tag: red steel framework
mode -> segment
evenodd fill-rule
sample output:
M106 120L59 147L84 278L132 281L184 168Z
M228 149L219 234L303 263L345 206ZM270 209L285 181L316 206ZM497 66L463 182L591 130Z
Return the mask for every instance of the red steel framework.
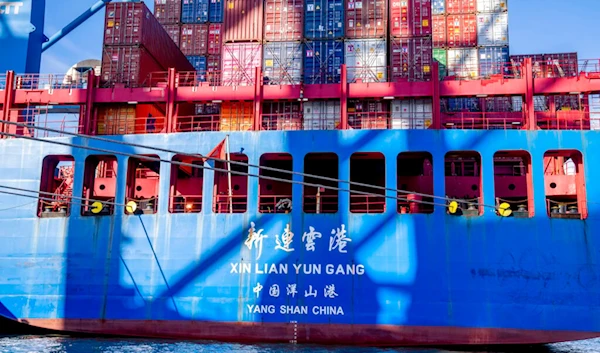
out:
M531 58L524 61L524 74L517 77L506 78L501 75L483 80L440 80L438 63L433 63L431 80L422 82L394 82L348 83L346 66L342 65L341 84L264 85L261 68L255 68L253 84L245 86L215 86L210 80L187 86L184 80L190 73L177 73L173 68L166 73L158 73L147 80L146 87L134 88L121 87L101 88L96 76L90 74L86 85L64 83L62 77L52 79L47 75L17 75L10 71L0 77L1 120L18 121L18 115L10 112L32 105L78 105L82 107L79 126L82 133L93 134L94 106L100 104L138 104L151 103L165 105L165 127L161 132L169 133L177 132L176 125L179 104L237 101L251 101L255 107L251 130L262 130L262 109L264 101L278 101L341 100L341 115L338 129L349 129L348 116L348 100L376 98L394 99L407 98L431 98L433 102L432 122L428 129L442 129L442 115L440 107L440 97L468 97L523 96L523 129L538 130L538 116L534 108L534 96L550 96L560 94L600 94L600 70L582 73L575 77L551 78L534 78ZM17 126L0 124L0 131L17 133Z

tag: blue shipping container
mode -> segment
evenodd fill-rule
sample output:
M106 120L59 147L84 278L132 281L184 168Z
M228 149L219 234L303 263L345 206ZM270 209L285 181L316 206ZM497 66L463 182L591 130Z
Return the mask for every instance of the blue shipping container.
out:
M509 51L509 47L493 46L491 47L481 47L479 50L479 72L481 77L488 77L492 75L502 74L509 75L510 73L510 67L509 63L510 59Z
M224 10L223 1L225 0L210 0L209 7L209 22L214 23L222 23L223 21L223 14Z
M338 39L344 37L344 0L306 0L305 11L305 16L304 31L306 39Z
M189 24L204 23L208 21L209 15L209 0L183 0L182 3L181 19L182 23Z
M445 7L446 0L433 0L432 3L432 14L435 15L439 15L444 14L446 10Z
M198 75L198 81L203 82L207 81L206 80L207 66L207 58L204 56L187 56L188 61L190 62L196 71Z
M481 108L480 99L478 98L447 98L447 105L445 109L448 112L480 112ZM442 105L442 110L444 107Z
M306 46L304 52L304 84L331 84L340 82L341 70L341 66L344 62L344 45L342 41L328 40L330 41L312 41L306 42Z

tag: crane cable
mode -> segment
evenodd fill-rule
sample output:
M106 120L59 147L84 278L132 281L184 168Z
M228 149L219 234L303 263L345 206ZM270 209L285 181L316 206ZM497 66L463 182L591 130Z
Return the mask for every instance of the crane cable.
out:
M111 139L54 129L46 127L34 126L28 124L9 121L0 119L0 123L26 128L68 135L84 139L93 140L122 145L129 147L143 148L152 150L200 159L207 159L225 163L229 163L233 165L238 165L246 167L250 167L282 173L295 175L327 181L343 183L351 185L365 187L385 191L390 191L401 194L412 194L418 196L442 200L448 202L455 201L459 203L466 203L489 208L497 209L497 207L469 200L445 197L404 190L372 185L327 177L308 174L299 172L235 161L206 156L199 154L187 153L174 150L148 146L134 143L113 140ZM9 135L15 137L20 137L23 135ZM168 163L172 161L164 161ZM48 141L43 139L41 141Z
M67 143L66 142L52 141L43 139L0 132L0 135L25 139L60 145L69 147L85 149L103 153L122 155L147 161L151 161L162 162L170 164L195 168L211 170L238 175L281 182L326 189L347 192L367 196L391 199L409 202L425 204L436 206L447 207L453 206L454 204L450 205L419 200L409 200L405 198L396 197L373 193L328 186L298 181L284 179L249 173L234 171L228 171L227 169L206 167L205 166L182 162L165 160L158 158L147 156L93 147Z

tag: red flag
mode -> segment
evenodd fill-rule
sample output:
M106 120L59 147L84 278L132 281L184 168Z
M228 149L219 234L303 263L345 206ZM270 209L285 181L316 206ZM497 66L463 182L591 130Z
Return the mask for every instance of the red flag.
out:
M219 143L214 149L209 152L206 156L207 157L215 158L225 160L226 158L226 139L225 139ZM205 162L210 158L203 158L204 162Z

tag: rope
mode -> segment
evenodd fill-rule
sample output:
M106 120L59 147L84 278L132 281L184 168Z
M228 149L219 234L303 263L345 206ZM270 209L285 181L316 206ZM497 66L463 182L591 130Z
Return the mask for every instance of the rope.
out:
M200 154L194 154L173 150L120 141L111 140L111 139L53 129L45 127L33 126L26 124L9 121L0 119L1 123L52 132L63 134L90 140L94 140L122 145L130 147L144 148L152 150L195 158L207 159L230 164L256 168L265 170L317 179L324 181L328 181L364 187L385 191L392 191L396 193L404 193L446 201L469 202L461 199L454 199L428 194L413 192L405 190L377 186L315 175L275 168L217 158L205 156ZM26 136L6 134L8 136L19 138L26 138ZM494 206L479 204L477 206L492 208L497 208ZM167 163L172 163L172 161L164 161ZM44 142L51 142L46 140L41 140ZM109 153L118 154L115 151ZM201 167L195 165L192 167Z

